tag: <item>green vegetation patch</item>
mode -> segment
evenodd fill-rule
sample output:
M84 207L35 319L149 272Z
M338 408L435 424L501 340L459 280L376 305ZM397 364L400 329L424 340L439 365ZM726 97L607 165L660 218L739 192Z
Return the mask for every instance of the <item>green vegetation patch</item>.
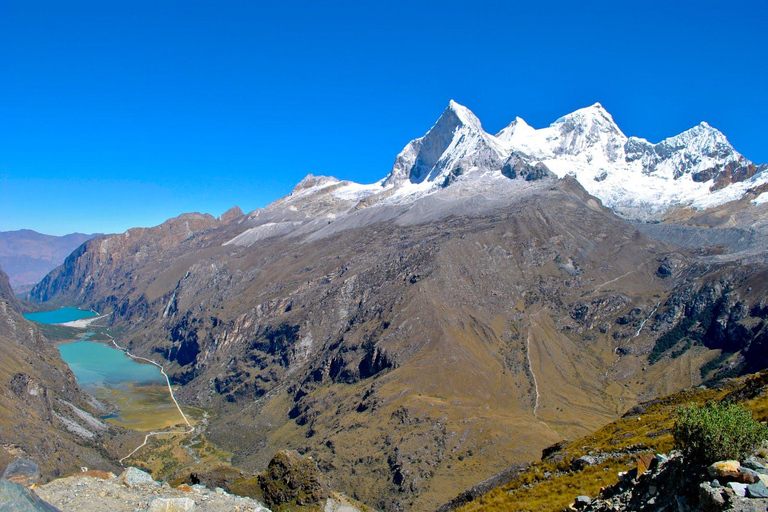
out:
M703 464L708 464L721 460L742 460L756 449L762 441L768 439L768 427L755 420L751 412L739 404L714 402L701 406L693 404L679 408L673 432L676 445L691 461Z

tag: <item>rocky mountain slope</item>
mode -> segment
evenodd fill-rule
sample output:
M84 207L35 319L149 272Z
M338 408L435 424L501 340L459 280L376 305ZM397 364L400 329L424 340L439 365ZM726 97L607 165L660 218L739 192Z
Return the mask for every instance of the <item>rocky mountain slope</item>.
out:
M248 215L235 211L221 219L193 213L155 227L92 239L31 291L36 300L88 306L111 314L111 324L122 329L132 352L161 361L182 388L178 394L189 403L216 410L207 435L235 454L234 465L263 470L276 450L290 447L313 457L331 479L331 485L375 507L388 510L430 510L489 475L536 456L542 448L562 438L576 438L613 419L638 402L710 379L762 368L766 363L767 270L765 254L765 207L759 188L738 200L700 211L691 202L703 197L716 202L763 179L763 168L720 189L713 180L694 181L692 174L715 168L718 177L744 158L717 145L719 138L706 130L685 148L652 146L655 157L626 160L628 141L598 105L565 117L539 135L521 136L528 130L521 121L495 137L483 132L475 115L453 102L428 134L405 147L387 178L370 186L310 175L288 196ZM668 220L659 224L632 224L587 191L622 182L619 177L588 181L600 161L618 165L604 171L618 176L653 161L638 172L641 179L662 180L671 191L682 179L695 194L682 201L642 203ZM691 153L715 146L723 150L668 175L669 161L693 162ZM624 203L610 204L625 216L634 198L622 195ZM576 178L554 162L569 162Z
M74 377L55 349L45 340L36 327L21 316L18 303L12 293L6 274L0 270L0 351L3 355L0 361L0 465L5 466L19 456L31 458L39 463L46 478L72 472L84 464L108 469L115 467L110 456L101 445L104 438L110 435L111 427L97 418L99 405L77 387Z
M74 233L63 236L55 236L42 234L31 230L19 230L17 231L0 232L0 265L8 275L11 286L15 289L23 291L40 281L45 275L61 263L75 248L97 235Z

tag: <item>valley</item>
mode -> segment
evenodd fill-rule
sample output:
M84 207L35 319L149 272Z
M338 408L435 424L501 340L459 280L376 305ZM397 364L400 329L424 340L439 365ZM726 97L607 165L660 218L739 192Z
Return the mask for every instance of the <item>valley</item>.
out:
M287 197L247 214L235 207L218 218L200 213L184 214L155 227L89 239L30 291L30 299L46 306L75 306L109 314L96 322L132 354L163 366L185 411L196 411L205 460L182 439L149 439L144 462L140 453L130 460L165 478L219 464L251 474L265 470L277 451L291 449L313 459L332 487L380 511L432 511L465 489L515 465L537 459L544 447L596 431L642 401L767 367L768 275L766 205L758 200L765 191L766 169L740 156L714 128L702 125L658 144L625 137L602 106L594 105L563 117L537 135L519 119L495 137L483 131L478 119L466 108L452 101L432 129L400 152L389 175L373 186L308 175ZM133 384L128 387L90 388L93 394L122 408L114 424L150 430L172 422L121 411L132 404L174 410L149 388ZM645 187L643 195L632 196L632 187Z

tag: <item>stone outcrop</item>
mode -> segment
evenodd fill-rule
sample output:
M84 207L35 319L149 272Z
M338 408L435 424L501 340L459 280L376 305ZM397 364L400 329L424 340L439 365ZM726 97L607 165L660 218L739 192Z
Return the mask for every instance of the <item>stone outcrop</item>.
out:
M749 458L742 464L738 461L719 461L707 467L692 465L679 453L673 452L670 456L656 455L647 466L642 464L628 472L620 475L620 481L616 484L603 489L598 497L592 500L587 497L579 497L570 509L588 512L619 512L636 511L659 512L670 510L685 512L708 512L765 510L768 505L768 470L765 459L753 456Z
M210 489L200 485L171 487L167 484L154 481L150 475L136 468L129 467L119 476L112 475L106 478L100 478L82 474L56 480L35 489L36 496L63 511L96 512L107 510L114 512L228 512L236 510L254 512L270 512L261 503L253 499L232 495L219 488Z
M266 503L271 506L277 506L287 504L294 504L300 506L307 506L318 505L323 501L330 497L330 492L315 462L310 459L302 457L297 452L281 451L276 454L268 466L266 473L259 475L258 480Z

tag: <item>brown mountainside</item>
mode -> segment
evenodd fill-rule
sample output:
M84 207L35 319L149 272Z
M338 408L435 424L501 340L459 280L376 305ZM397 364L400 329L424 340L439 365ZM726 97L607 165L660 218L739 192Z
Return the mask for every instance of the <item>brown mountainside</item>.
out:
M18 457L28 458L38 462L46 478L74 473L82 466L98 467L105 470L117 468L99 444L111 429L92 415L99 407L77 387L74 377L55 349L43 337L35 326L22 317L9 285L7 275L0 269L0 393L0 467L4 467Z
M649 238L588 195L573 178L496 179L491 188L462 188L462 182L408 204L372 204L337 198L331 193L338 181L313 177L274 205L223 223L198 214L173 219L156 228L97 238L84 245L31 292L36 300L83 304L112 314L112 325L126 328L124 340L134 352L165 361L185 401L216 410L208 436L236 454L233 463L249 469L263 469L277 449L290 448L312 456L332 480L331 485L375 507L390 510L428 510L513 463L534 459L542 448L562 438L576 438L617 417L639 401L686 387L723 372L740 372L765 360L766 272L765 262L715 258L714 250L679 246Z

